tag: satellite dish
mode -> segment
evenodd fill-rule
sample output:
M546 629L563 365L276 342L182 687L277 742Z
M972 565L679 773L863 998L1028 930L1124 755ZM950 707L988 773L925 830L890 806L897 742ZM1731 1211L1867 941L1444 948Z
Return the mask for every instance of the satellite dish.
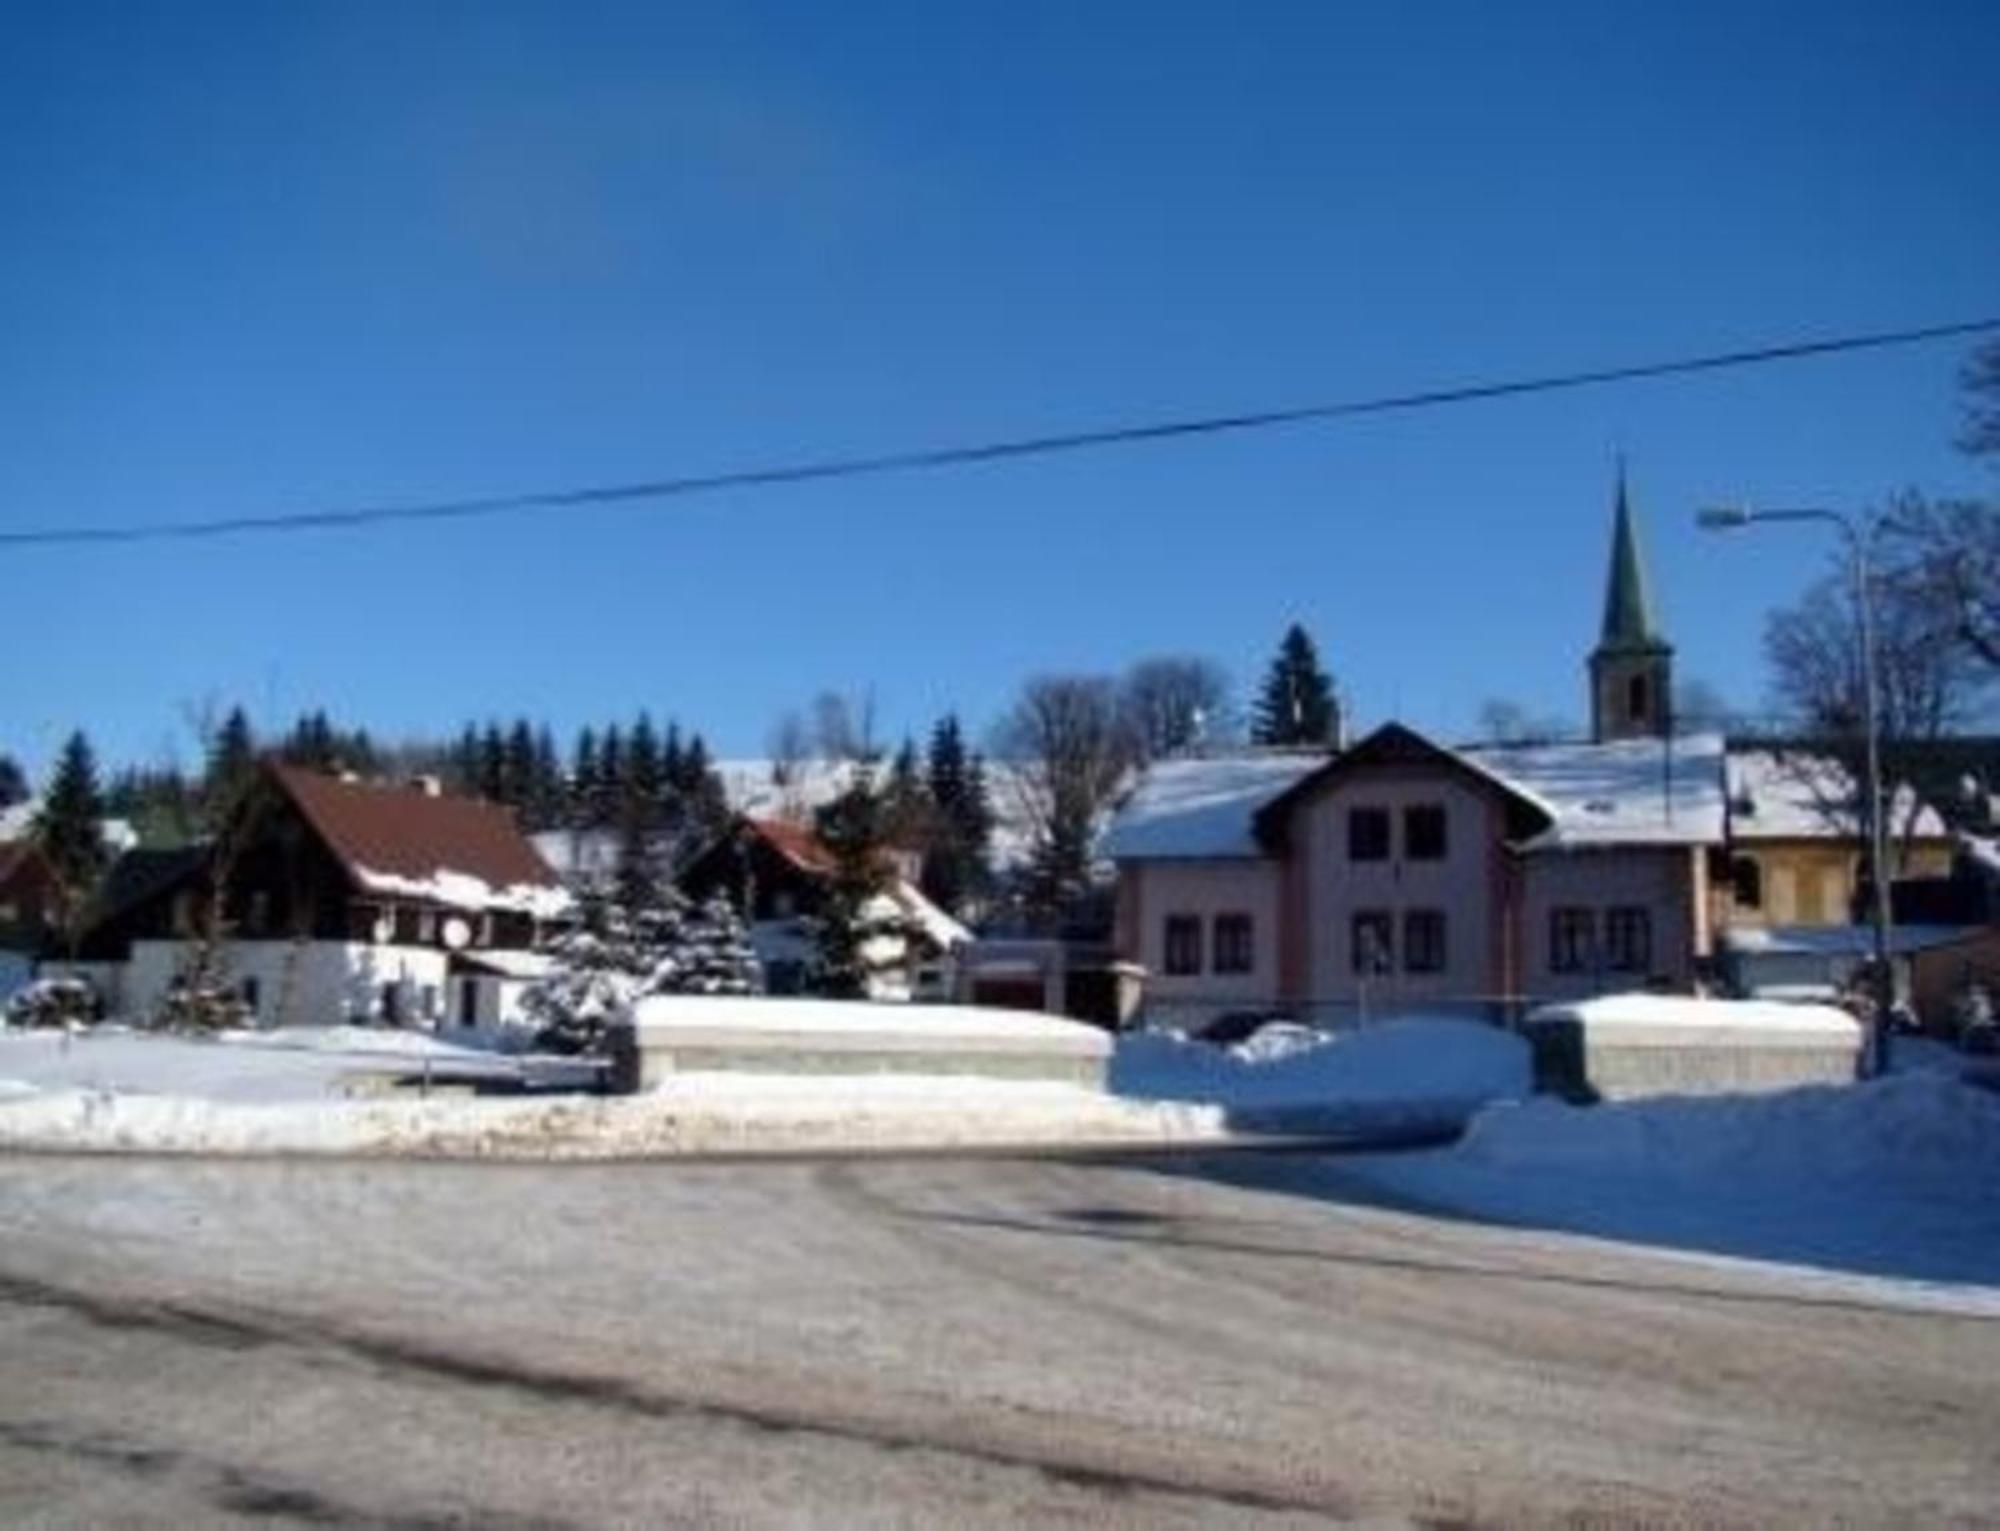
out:
M457 917L451 917L444 922L442 928L442 938L447 948L455 951L464 949L470 943L471 931L466 921Z
M394 921L389 915L385 914L376 918L371 931L372 939L375 944L387 944L392 940L394 933Z

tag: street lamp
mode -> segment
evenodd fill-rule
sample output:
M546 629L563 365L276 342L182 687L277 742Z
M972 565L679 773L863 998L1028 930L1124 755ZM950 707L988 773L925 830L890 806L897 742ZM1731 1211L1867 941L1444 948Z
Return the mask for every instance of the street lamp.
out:
M1885 1073L1889 1062L1890 1018L1894 989L1889 950L1890 908L1886 846L1886 811L1881 777L1876 644L1868 552L1874 525L1858 523L1845 513L1821 508L1754 510L1743 506L1709 506L1697 511L1697 525L1705 531L1729 531L1769 522L1827 522L1841 532L1849 556L1858 616L1863 695L1873 927L1873 952L1877 1008L1870 1040L1870 1073Z

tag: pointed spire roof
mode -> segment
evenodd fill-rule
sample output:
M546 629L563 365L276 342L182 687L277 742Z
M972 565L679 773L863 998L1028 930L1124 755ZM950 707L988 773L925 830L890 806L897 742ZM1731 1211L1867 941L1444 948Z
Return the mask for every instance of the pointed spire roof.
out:
M1658 651L1668 647L1659 633L1637 537L1636 520L1630 504L1624 466L1621 458L1617 482L1613 539L1601 634L1598 653Z

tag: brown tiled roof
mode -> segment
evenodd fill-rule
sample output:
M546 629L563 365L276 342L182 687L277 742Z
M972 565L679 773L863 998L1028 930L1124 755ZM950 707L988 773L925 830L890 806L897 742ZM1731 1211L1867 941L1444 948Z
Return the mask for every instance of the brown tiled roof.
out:
M559 878L522 834L507 809L476 799L428 793L420 787L353 782L273 763L266 769L358 883L368 873L425 882L444 872L477 878L496 890L522 886L560 888Z
M812 830L783 819L746 817L744 823L757 835L800 870L817 875L829 875L837 869L837 863L831 851Z

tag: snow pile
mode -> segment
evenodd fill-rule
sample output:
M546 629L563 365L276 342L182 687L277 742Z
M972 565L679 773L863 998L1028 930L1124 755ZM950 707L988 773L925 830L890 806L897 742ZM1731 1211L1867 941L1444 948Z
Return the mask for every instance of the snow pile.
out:
M1915 1071L1861 1085L1812 1087L1769 1095L1664 1098L1573 1108L1546 1098L1487 1107L1457 1146L1429 1153L1345 1161L1345 1185L1433 1209L1690 1250L1881 1276L2000 1285L2000 1097L1935 1071Z
M1118 1100L1075 1086L1052 1083L892 1075L858 1078L756 1076L733 1074L683 1074L656 1091L629 1097L578 1095L502 1099L442 1097L267 1104L85 1091L17 1097L0 1081L0 1147L100 1152L325 1154L550 1160L667 1156L680 1154L837 1151L1057 1144L1152 1145L1226 1140L1230 1132L1219 1111L1197 1106L1148 1105Z
M476 875L444 868L423 879L357 865L350 870L365 891L404 897L472 912L493 910L524 913L542 920L558 919L570 911L573 897L560 885L525 883L496 888Z
M1119 1038L1109 1073L1113 1092L1132 1098L1200 1101L1236 1108L1314 1107L1353 1102L1463 1105L1526 1095L1532 1086L1531 1055L1523 1040L1498 1029L1459 1020L1416 1017L1397 1020L1352 1033L1331 1035L1284 1023L1265 1026L1245 1042L1227 1050L1169 1033L1137 1033Z
M1822 1188L1846 1182L1869 1184L1883 1180L1952 1178L2000 1164L2000 1097L1962 1086L1938 1071L1912 1071L1863 1087L1812 1087L1765 1096L1665 1097L1613 1107L1578 1108L1547 1098L1491 1107L1477 1117L1454 1154L1466 1164L1513 1172L1634 1176L1681 1184L1737 1177L1802 1183Z

